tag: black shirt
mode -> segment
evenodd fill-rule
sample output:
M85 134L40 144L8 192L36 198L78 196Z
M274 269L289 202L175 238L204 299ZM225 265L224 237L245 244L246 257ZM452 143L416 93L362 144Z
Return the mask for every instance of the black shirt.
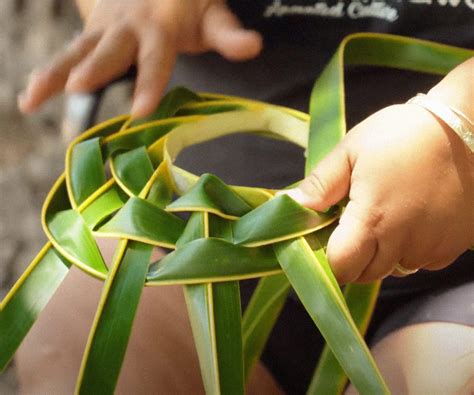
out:
M474 0L307 0L229 0L228 4L246 26L253 28L263 33L266 45L271 47L279 45L283 42L295 45L307 45L333 51L342 38L351 33L363 31L390 33L422 38L459 46L472 47L474 43Z

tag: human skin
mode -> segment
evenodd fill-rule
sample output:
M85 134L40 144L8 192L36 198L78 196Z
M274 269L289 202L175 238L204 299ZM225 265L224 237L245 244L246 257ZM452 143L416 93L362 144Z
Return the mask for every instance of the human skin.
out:
M94 90L121 75L133 64L137 65L138 71L131 115L138 118L147 115L155 109L162 95L172 71L178 53L196 54L215 50L230 61L243 61L257 56L262 49L262 38L259 33L243 28L235 15L230 11L222 0L132 0L77 0L78 7L85 22L83 32L78 36L44 68L33 71L27 88L19 97L18 103L21 110L26 113L34 111L48 98L65 90L69 92L82 92Z
M200 372L198 359L188 315L182 286L145 287L140 301L115 392L117 395L128 394L142 395L157 394L194 394L199 395L205 393ZM24 395L39 394L58 395L73 394L89 331L93 321L99 301L103 283L73 267L39 318L18 350L15 360L17 373L19 380L19 393ZM256 365L250 375L245 392L250 395L268 394L279 395L283 394L277 383L261 362ZM117 245L109 240L98 240L105 262L112 262ZM158 260L162 252L155 250L152 259Z
M453 262L457 256L474 244L474 156L447 125L423 108L411 104L385 108L354 127L343 141L312 173L297 189L290 191L290 195L304 205L321 211L348 195L350 201L328 245L328 258L339 282L368 282L398 273L395 269L397 262L409 269L441 269ZM95 3L91 0L78 0L78 5L85 22L84 31L45 68L34 71L27 89L19 98L19 108L25 112L34 111L48 98L62 91L80 92L93 90L124 73L134 63L139 67L132 108L132 117L148 115L157 105L171 73L177 54L216 51L231 61L247 60L257 56L262 49L262 38L259 33L244 28L222 1L212 0L158 1L148 0L101 0ZM429 95L463 111L470 119L474 119L474 58L454 70L430 91Z
M423 108L411 104L392 106L381 110L354 127L343 141L313 172L298 188L289 192L295 199L312 208L322 210L348 195L350 202L328 244L329 261L339 282L366 282L397 273L394 264L399 263L408 268L442 269L474 243L474 157L457 135L445 124ZM210 0L98 0L78 0L78 5L85 22L84 31L45 68L34 71L26 90L19 98L19 108L26 113L37 110L44 101L61 92L85 92L104 85L127 70L131 64L137 64L138 72L131 116L142 117L153 111L160 99L169 77L177 54L216 51L231 61L248 60L258 55L262 47L262 38L257 32L244 29L222 1ZM46 381L47 373L37 369L46 369L43 352L57 352L69 361L81 350L64 351L64 340L53 334L48 317L60 318L64 302L58 298L52 305L50 315L43 315L43 324L36 326L20 351L18 364L24 394L40 385L56 385L58 379L68 388L74 384L74 376L79 360L58 365L59 371ZM430 91L429 95L463 111L470 119L474 118L473 58L454 70ZM137 372L152 359L140 353L140 339L148 339L145 328L158 328L168 311L159 309L154 305L155 317L145 316L143 323L139 315L135 329L138 348L130 347L130 369L124 368L122 383L136 389ZM184 330L185 315L180 315L162 336L163 343L185 345L191 350L189 328ZM173 296L173 292L159 294L158 300L169 295L171 310L184 312L182 297ZM189 382L179 382L197 389L199 379L195 355L189 362L195 374L187 376ZM158 375L151 376L163 390L166 374ZM269 390L260 393L278 393L279 389L268 377ZM391 342L378 354L389 357L392 353ZM151 289L144 299L144 306L154 304ZM398 337L397 348L403 350L406 337ZM88 295L87 287L78 287L78 295ZM171 347L169 360L181 354ZM86 309L91 315L95 304L93 300ZM74 320L65 317L63 321L71 326ZM70 366L67 375L59 368ZM150 388L157 388L156 383L150 381ZM182 341L176 341L176 335L182 336ZM179 370L180 361L172 367ZM176 389L176 383L170 383L170 388ZM379 360L382 366L390 361Z
M398 262L407 269L437 270L448 266L474 243L474 155L459 137L441 120L425 109L412 103L384 108L354 127L337 148L326 157L299 186L288 193L297 201L316 210L323 210L348 195L349 203L328 243L328 259L336 276L341 283L356 282L368 282L397 273L395 266ZM461 110L470 119L474 119L474 57L453 70L429 92L428 96Z
M393 395L418 394L443 395L471 395L474 390L474 327L445 322L428 322L408 326L400 329L386 336L371 349L373 355L390 390ZM358 393L353 386L350 386L344 395L353 395Z

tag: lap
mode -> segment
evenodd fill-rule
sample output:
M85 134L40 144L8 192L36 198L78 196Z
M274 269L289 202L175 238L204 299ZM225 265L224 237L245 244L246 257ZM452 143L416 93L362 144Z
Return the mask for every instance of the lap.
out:
M370 344L375 346L385 338L402 329L417 326L419 331L429 331L436 327L426 324L431 322L460 324L469 329L474 325L474 282L472 268L473 252L463 255L461 260L445 270L434 273L420 272L416 278L392 279L382 290L367 338ZM262 358L265 364L278 380L283 389L289 394L303 394L308 386L324 343L314 324L296 297L290 297L287 302L265 349ZM433 360L443 360L443 353L435 353L439 347L433 349ZM414 352L423 354L422 348L417 348L415 343L411 343ZM442 286L443 278L446 284ZM443 344L450 344L447 340Z
M148 287L144 289L117 386L117 394L154 394L159 389L160 393L187 394L204 393L196 353L181 286L166 286L162 287ZM87 338L99 300L102 283L86 275L77 269L73 268L28 335L17 354L16 363L20 385L20 392L24 394L43 394L60 395L73 392ZM259 364L250 380L248 393L278 394L280 392L276 383L263 365Z
M381 339L372 349L375 360L393 395L411 394L454 395L470 395L474 390L474 328L468 325L443 321L424 321L403 326ZM351 387L346 393L350 394L356 393Z
M457 359L468 363L454 369L461 375L458 384L470 381L466 369L472 365L470 359L474 353L474 310L472 304L474 292L474 281L427 294L412 300L394 311L379 328L372 342L375 355L382 369L388 366L390 372L395 373L393 366L413 364L412 374L431 371L438 379L437 368L444 366L455 367ZM196 393L203 392L197 359L181 287L177 286L145 288L140 304L118 385L118 393L154 393L156 388L175 393ZM17 361L22 393L46 393L55 394L72 393L90 328L99 299L102 283L73 268L18 352ZM289 299L262 358L269 370L259 364L248 392L263 393L279 393L279 388L269 371L277 378L281 386L290 394L303 393L316 363L322 344L316 329L295 297ZM242 294L247 293L244 284ZM459 358L461 353L467 357Z

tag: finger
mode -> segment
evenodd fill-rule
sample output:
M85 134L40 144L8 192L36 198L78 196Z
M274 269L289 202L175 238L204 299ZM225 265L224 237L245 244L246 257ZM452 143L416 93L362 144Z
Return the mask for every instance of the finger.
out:
M416 273L419 269L433 270L437 270L442 269L449 265L455 258L451 260L444 258L436 258L427 261L428 254L427 253L423 254L418 254L404 257L398 261L398 265L395 266L391 276L398 277L405 277L412 274ZM406 251L409 249L405 248L403 249Z
M32 73L26 90L19 95L18 104L21 111L27 113L36 110L44 101L62 91L65 85L71 70L78 63L96 46L101 34L98 32L92 33L82 34L70 43L64 52L60 53L48 66L41 70L36 70Z
M367 283L382 279L398 271L395 270L397 264L402 261L403 252L408 249L404 247L407 243L406 232L401 232L397 230L397 224L392 221L386 215L378 218L372 217L370 227L377 241L377 251L371 260L359 276L354 282L359 283Z
M350 187L351 175L352 170L349 155L344 145L338 145L326 158L322 160L309 176L304 179L299 186L291 190L285 192L296 201L303 205L316 210L323 210L338 202L347 195Z
M248 60L255 57L261 52L263 44L262 36L256 31L243 28L239 20L222 1L210 5L207 9L203 16L201 34L205 46L216 51L229 60L238 61Z
M363 284L386 278L386 277L395 273L398 274L395 268L396 263L400 261L401 255L401 249L398 243L392 239L388 240L380 237L376 238L381 241L378 242L378 247L375 255L370 262L354 282Z
M126 28L121 27L106 32L92 53L87 57L76 67L72 70L66 85L66 90L70 92L81 92L94 90L104 85L108 82L122 75L131 65L134 61L137 49L137 41L135 33Z
M173 40L169 39L165 31L154 27L143 32L138 55L138 72L135 89L132 111L132 118L138 118L148 115L155 110L170 78L176 57L176 51Z
M337 279L341 284L352 282L360 277L364 270L375 258L379 248L379 242L374 231L376 225L379 221L379 218L353 201L350 201L340 219L339 224L329 238L327 250L328 260Z
M447 261L443 261L429 264L424 266L423 269L426 270L434 271L441 270L447 267L454 262L452 261L454 260L445 260Z
M454 263L459 256L459 253L447 253L432 259L432 260L421 265L420 264L416 265L416 266L425 270L435 271L443 269ZM413 264L410 265L411 261L406 263L403 263L403 265L407 264L407 267L414 266Z

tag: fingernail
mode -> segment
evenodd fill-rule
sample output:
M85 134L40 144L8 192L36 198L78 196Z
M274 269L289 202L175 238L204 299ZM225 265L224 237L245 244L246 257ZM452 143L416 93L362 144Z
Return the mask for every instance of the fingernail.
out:
M23 112L27 111L27 107L28 99L29 99L26 92L25 93L24 91L20 93L17 98L17 102L19 109Z
M302 189L297 187L291 189L279 191L276 195L278 196L284 194L288 195L290 197L298 203L303 206L321 212L326 212L331 208L326 206L322 206L320 200L315 196L311 195L307 193Z
M310 201L311 201L311 197L301 190L301 189L297 187L290 189L286 190L282 190L276 193L276 196L285 195L287 195L297 202L303 205L304 205Z

